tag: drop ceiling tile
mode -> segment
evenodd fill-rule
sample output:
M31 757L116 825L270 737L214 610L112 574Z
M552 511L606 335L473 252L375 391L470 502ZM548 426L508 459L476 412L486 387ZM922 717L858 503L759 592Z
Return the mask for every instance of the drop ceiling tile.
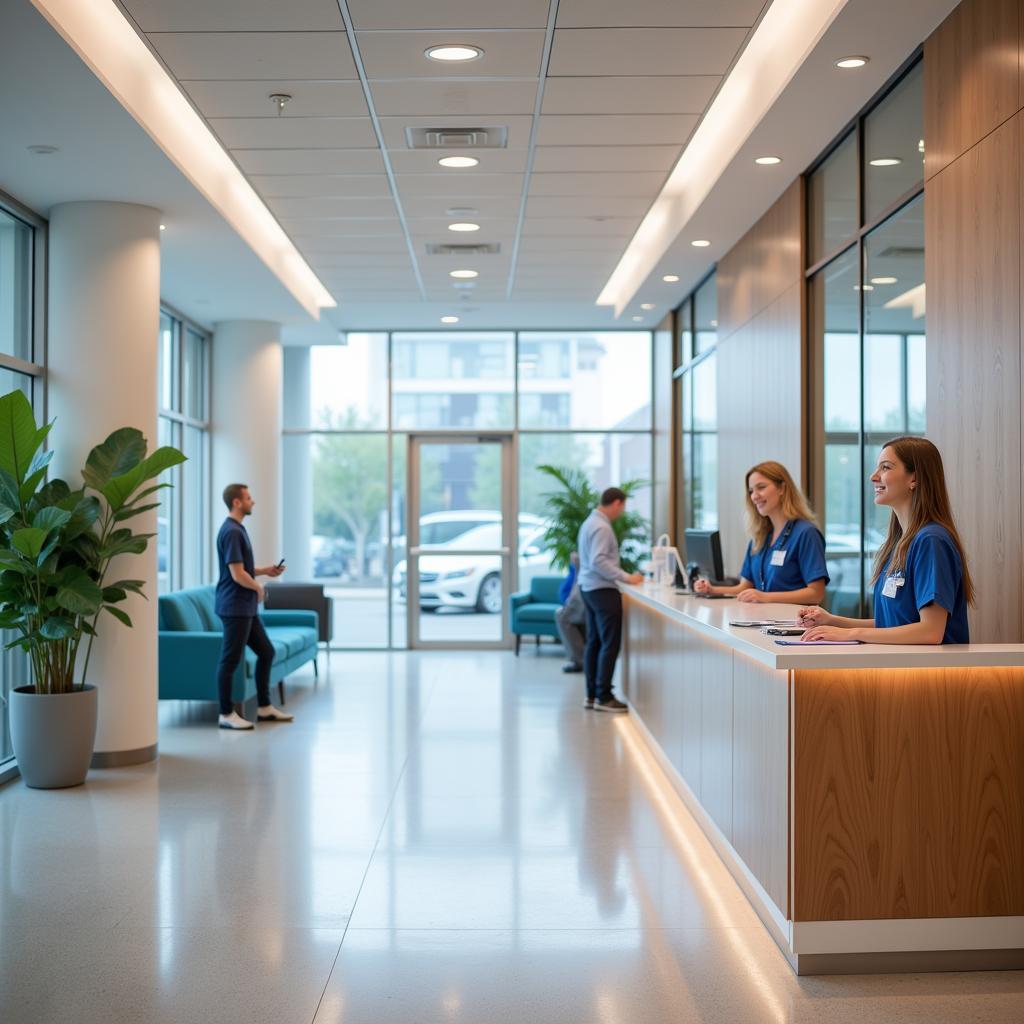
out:
M304 217L372 219L391 217L396 213L392 198L316 198L300 197L293 198L268 199L267 204L274 213L284 218L293 217L299 218Z
M386 268L400 265L403 258L408 262L408 252L404 255L396 253L348 253L314 254L309 257L310 264L318 274L325 274L335 270L339 271L345 268L378 267Z
M343 147L372 148L377 142L370 118L209 118L209 124L229 149L306 148L334 149Z
M405 134L406 127L422 127L439 128L506 127L508 131L507 149L528 149L532 116L521 115L468 117L460 115L418 116L402 117L384 117L380 119L385 146L390 150L409 152ZM476 150L466 150L475 156L488 153L488 149L481 149L479 154ZM446 151L430 150L438 156L446 155Z
M615 76L672 75L684 70L693 75L724 75L743 43L748 30L741 28L610 28L606 29L560 29L555 33L548 75Z
M448 217L461 220L471 220L481 223L485 230L490 219L507 219L519 217L520 197L512 196L475 197L463 199L452 197L406 196L400 193L403 208L407 218L437 218ZM460 209L473 212L448 213L448 209Z
M352 235L347 234L333 238L313 238L303 242L300 247L302 252L312 257L319 255L372 253L373 254L409 254L404 237L397 235L393 237L379 237Z
M303 197L375 197L390 196L390 186L386 175L250 175L250 181L263 196L274 198Z
M484 173L522 173L526 167L527 149L475 149L471 154L481 162L474 171ZM392 167L397 174L412 173L428 174L441 172L438 161L443 155L451 155L444 151L430 150L389 150L389 157Z
M695 115L680 114L672 115L545 115L541 117L538 132L538 145L617 145L621 146L675 144L680 147L688 138L699 120Z
M523 176L519 174L481 174L473 170L455 170L433 174L407 174L397 176L398 191L402 197L414 195L443 197L471 201L474 197L495 196L520 196L522 189Z
M524 221L523 238L541 236L554 237L602 236L616 238L627 238L632 235L639 223L639 218L609 218L601 220L590 218L569 218L527 217Z
M493 218L477 218L476 222L482 226L478 232L450 232L447 225L456 221L456 217L439 217L407 217L407 224L411 235L416 239L425 241L458 244L472 244L510 241L514 235L518 221L512 217L499 219Z
M407 79L370 82L371 91L378 114L383 116L392 115L442 116L457 115L533 114L538 81L534 78L522 80L463 81Z
M653 197L664 183L665 175L661 172L619 172L615 173L534 173L530 180L530 196L614 196Z
M360 83L356 81L327 82L282 80L278 81L189 81L181 83L205 117L260 117L277 116L277 104L268 97L275 92L291 95L281 115L282 119L313 116L353 116L368 117L368 110Z
M467 8L466 0L416 0L415 4L406 0L349 0L349 7L356 29L461 30L469 26L475 29L487 29L546 28L548 14L548 0L476 0ZM446 36L443 41L459 41Z
M674 164L680 152L679 144L658 146L538 146L535 152L533 173L556 172L599 172L668 171Z
M359 149L243 149L235 151L232 155L246 174L364 174L383 173L385 169L380 151L375 147Z
M121 4L144 32L225 31L244 29L250 31L317 31L344 30L344 25L336 0L290 0L285 4L271 0L139 0L121 0Z
M607 218L611 217L641 219L650 207L653 197L622 197L581 194L577 195L531 195L528 199L526 212L528 217L562 217ZM575 176L565 176L575 180Z
M192 32L168 33L154 32L147 37L178 80L291 80L314 79L339 80L358 78L346 35L342 32Z
M598 240L600 245L591 244L586 250L573 252L573 263L601 268L613 269L619 258L618 248L608 249L606 240ZM532 267L539 268L554 265L564 265L565 255L557 250L538 250L521 244L518 256L518 266L528 268ZM531 245L538 241L548 241L544 239L533 239Z
M449 32L441 34L437 31L417 32L393 31L389 32L357 31L357 39L367 76L370 80L382 78L449 78L538 77L545 36L544 30L494 32L490 31L459 32L457 39ZM425 50L433 44L468 42L484 50L483 56L476 60L460 63L434 61L425 56Z
M766 0L631 0L627 5L618 0L560 0L556 27L597 27L642 26L669 27L748 26L753 25L766 5Z
M532 253L555 254L582 251L589 254L613 254L620 255L624 250L628 240L612 237L590 236L573 234L560 237L550 235L524 234L520 244L520 253Z
M281 224L297 243L303 239L362 236L393 237L402 237L401 226L397 217L373 219L328 218L316 217L281 217Z
M546 80L542 111L551 114L616 114L703 113L722 77L715 75L683 75L679 76L618 77L550 77Z
M324 282L329 288L354 289L373 288L379 290L394 290L413 291L418 289L418 282L411 269L402 270L397 268L393 270L380 269L338 274L327 278Z

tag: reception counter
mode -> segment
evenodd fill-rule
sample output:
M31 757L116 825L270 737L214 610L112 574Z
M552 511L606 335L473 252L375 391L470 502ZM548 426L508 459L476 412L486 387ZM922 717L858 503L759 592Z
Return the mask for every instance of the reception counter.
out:
M665 589L623 587L626 616L623 672L634 723L795 969L799 974L1024 968L1024 645L782 647L756 629L730 626L733 620L794 617L796 607L694 599Z

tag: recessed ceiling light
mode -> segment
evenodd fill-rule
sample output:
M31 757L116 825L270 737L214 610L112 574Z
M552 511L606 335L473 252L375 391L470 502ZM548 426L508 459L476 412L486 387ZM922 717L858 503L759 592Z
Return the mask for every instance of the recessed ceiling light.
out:
M438 164L447 168L468 168L477 166L479 162L478 158L465 156L449 156L438 159Z
M159 226L159 230L162 231L166 230L166 225L162 223Z
M898 279L893 276L884 276L880 277L874 277L870 279L873 285L891 285L897 283Z
M38 155L49 155L59 151L59 147L55 145L43 144L34 144L27 147L28 151Z
M474 60L483 56L484 51L480 47L464 44L444 44L427 48L424 52L427 57L435 61L450 62L462 62Z
M643 318L643 317L638 315L634 315L631 319L635 322L642 322Z
M886 167L895 166L901 164L902 162L901 158L891 157L882 157L880 158L876 158L869 161L870 165L876 167Z
M708 240L704 239L691 240L691 246L700 248L709 247L712 243Z
M444 316L440 318L441 323L448 324L453 324L459 322L459 317L455 316Z
M662 276L662 280L667 283L677 283L680 279L678 275L670 274Z
M849 56L840 59L835 62L836 67L843 69L851 69L863 67L869 62L869 58L864 56Z
M644 310L651 310L654 308L654 304L650 303L642 303L640 308Z
M450 277L458 279L472 279L478 277L478 273L476 270L466 269L457 269L449 272Z
M778 165L782 162L782 158L775 156L762 156L755 159L755 164L766 166Z
M448 230L455 232L472 232L480 230L480 225L472 222L457 222L448 225Z

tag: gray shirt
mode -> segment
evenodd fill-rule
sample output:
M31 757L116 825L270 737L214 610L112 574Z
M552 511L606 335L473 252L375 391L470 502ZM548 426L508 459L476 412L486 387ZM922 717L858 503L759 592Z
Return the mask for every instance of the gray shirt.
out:
M578 580L580 588L584 591L603 589L615 589L618 582L628 580L628 574L620 567L618 545L611 522L600 509L595 509L584 522L579 531L577 549L579 554L580 564Z

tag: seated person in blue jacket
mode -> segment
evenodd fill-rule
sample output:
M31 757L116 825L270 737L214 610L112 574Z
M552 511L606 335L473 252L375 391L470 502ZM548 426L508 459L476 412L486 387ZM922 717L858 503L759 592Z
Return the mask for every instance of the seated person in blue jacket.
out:
M875 557L873 577L873 618L861 620L832 615L819 608L801 608L799 622L808 628L804 640L855 640L872 643L905 644L938 644L969 643L967 606L974 603L974 589L952 513L940 453L930 441L919 437L899 437L883 446L872 479L875 504L891 508L888 535Z
M572 552L568 574L560 587L559 597L562 605L555 613L556 626L569 658L562 667L562 671L568 673L579 673L583 671L583 658L586 633L586 611L577 581L579 557L577 552Z
M750 540L741 570L741 582L733 586L715 586L704 580L698 580L694 587L695 593L733 595L745 602L811 604L822 602L829 577L826 566L824 540L806 498L783 465L774 461L766 461L755 466L746 473L746 508Z

